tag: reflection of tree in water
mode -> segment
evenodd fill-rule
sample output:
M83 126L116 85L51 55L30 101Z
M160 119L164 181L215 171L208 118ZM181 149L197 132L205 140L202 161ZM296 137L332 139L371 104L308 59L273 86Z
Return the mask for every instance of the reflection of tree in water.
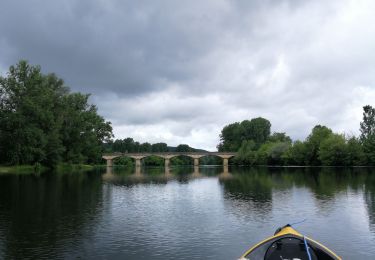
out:
M338 193L347 191L348 188L354 191L361 189L364 180L360 169L346 168L321 168L317 167L307 168L289 168L277 168L271 169L273 185L273 189L282 190L286 190L295 187L305 187L312 191L317 200L326 200L333 199Z
M366 176L365 183L365 187L364 196L367 207L369 217L370 227L371 230L375 231L375 173L373 169L368 169Z
M354 191L358 191L359 184L361 181L361 175L357 172L350 168L319 168L315 169L312 169L306 173L315 177L316 182L307 182L306 184L315 194L317 199L325 200L328 199L333 199L338 193L342 192L346 192L349 188Z
M374 197L375 183L374 178L371 181L367 180L371 175L365 173L363 169L353 168L274 168L252 167L254 168L231 169L233 177L227 180L220 180L223 185L226 194L226 198L235 201L244 201L251 202L251 209L257 208L263 211L270 210L272 203L272 196L273 192L278 191L289 190L294 187L301 188L306 188L311 191L319 208L326 210L339 194L346 193L349 189L353 192L361 192L365 183L367 184L366 199L369 209L370 218L374 219L374 214L375 206ZM368 185L372 182L372 186Z
M76 173L69 174L58 174L46 173L41 176L23 175L1 176L0 187L0 230L3 230L4 249L2 258L11 259L22 259L27 257L29 259L54 258L63 256L67 245L78 251L80 246L78 242L83 233L92 232L100 214L102 202L102 183L100 175L92 172Z
M245 169L238 169L231 171L234 173L232 178L224 179L220 179L220 183L224 186L225 198L234 202L250 202L251 204L249 210L251 209L265 211L270 211L272 207L272 186L273 188L272 176L269 172L267 168L249 168Z

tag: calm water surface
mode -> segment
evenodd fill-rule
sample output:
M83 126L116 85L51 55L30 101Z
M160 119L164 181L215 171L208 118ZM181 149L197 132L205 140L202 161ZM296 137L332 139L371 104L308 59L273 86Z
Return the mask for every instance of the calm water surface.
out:
M272 234L278 226L307 219L295 228L301 232L325 244L345 259L375 259L375 169L336 169L270 168L232 169L228 172L221 167L209 167L193 168L186 167L167 170L152 168L134 172L117 169L112 172L101 171L32 175L0 175L0 259L69 259L73 258L94 259L236 259L251 245Z

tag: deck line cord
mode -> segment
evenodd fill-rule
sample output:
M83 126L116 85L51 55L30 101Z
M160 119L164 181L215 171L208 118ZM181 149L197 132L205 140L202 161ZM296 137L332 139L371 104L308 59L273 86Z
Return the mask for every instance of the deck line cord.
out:
M301 221L299 221L288 225L293 226L299 224L300 224L306 221L307 219L306 218L304 219Z
M307 241L305 236L303 236L305 247L308 255L308 259L311 260L312 260L311 255L309 251L309 245L308 247Z

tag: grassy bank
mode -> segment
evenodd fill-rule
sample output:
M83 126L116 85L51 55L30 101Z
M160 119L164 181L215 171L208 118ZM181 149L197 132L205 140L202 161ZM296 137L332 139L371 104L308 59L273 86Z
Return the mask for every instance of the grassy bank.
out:
M50 170L46 167L42 166L38 165L39 166L31 165L24 165L6 166L0 165L0 174L31 174L44 172ZM77 164L70 164L62 163L58 165L57 166L57 167L51 171L59 172L72 171L83 171L92 170L95 168L104 167L100 165Z
M60 163L56 168L57 171L72 171L87 170L91 170L98 166L93 165L83 164L74 164Z
M26 165L17 165L15 166L0 166L0 174L27 174L40 172L46 169L46 168L42 166Z

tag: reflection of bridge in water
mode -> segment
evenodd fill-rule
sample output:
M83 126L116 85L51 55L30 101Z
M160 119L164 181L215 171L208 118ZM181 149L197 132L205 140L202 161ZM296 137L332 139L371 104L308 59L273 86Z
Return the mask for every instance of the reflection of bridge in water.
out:
M107 161L107 167L113 167L113 159L121 157L129 157L135 160L136 167L141 167L141 160L147 157L156 156L164 159L166 168L169 167L170 159L179 156L186 156L194 159L194 166L199 166L199 159L206 156L214 156L219 157L223 159L223 167L228 166L228 162L230 158L235 156L237 153L229 152L157 152L153 153L115 153L105 154L101 157Z
M177 175L171 173L171 169L169 167L165 167L164 170L164 174L152 175L146 174L142 172L142 168L140 167L135 167L134 170L133 174L127 175L125 177L134 180L143 180L150 176L160 178L158 179L163 179L167 180L175 178ZM113 181L117 181L124 177L113 172L113 167L107 167L106 169L106 173L102 175L103 180L111 182ZM206 177L206 175L201 173L200 169L202 169L198 166L194 166L193 173L192 171L189 175L189 179L196 179ZM231 178L232 176L229 171L229 167L228 166L224 166L222 172L221 170L220 174L216 175L218 178L222 180Z

